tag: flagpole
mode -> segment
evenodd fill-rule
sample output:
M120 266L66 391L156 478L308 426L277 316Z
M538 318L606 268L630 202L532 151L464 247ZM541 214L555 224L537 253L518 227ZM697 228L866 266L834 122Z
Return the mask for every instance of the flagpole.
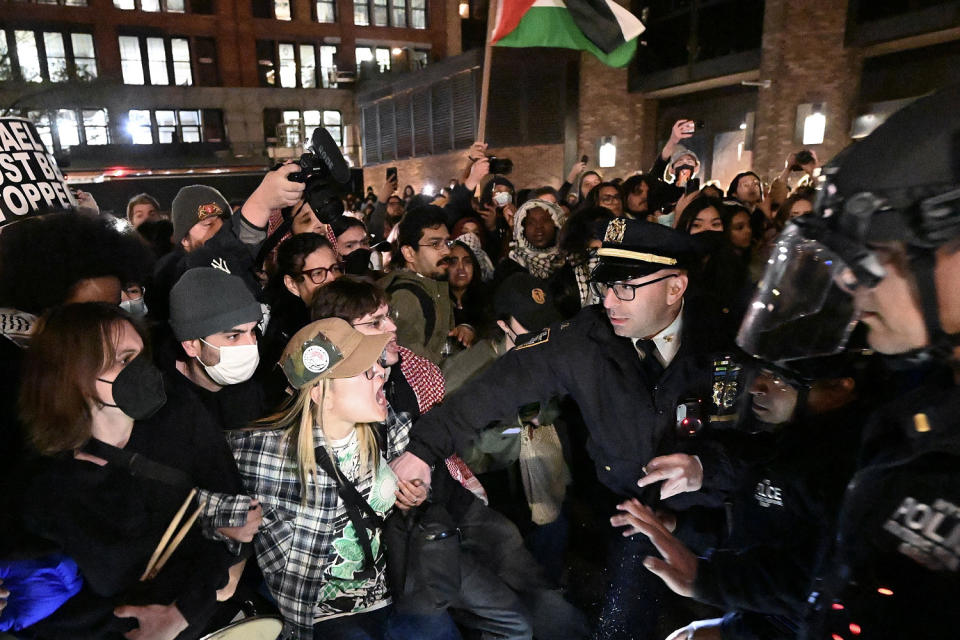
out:
M485 45L481 89L480 107L478 117L478 123L477 142L483 143L485 140L486 118L488 109L488 98L492 60L492 52L493 46L491 41L496 19L497 9L497 0L489 0L487 30Z

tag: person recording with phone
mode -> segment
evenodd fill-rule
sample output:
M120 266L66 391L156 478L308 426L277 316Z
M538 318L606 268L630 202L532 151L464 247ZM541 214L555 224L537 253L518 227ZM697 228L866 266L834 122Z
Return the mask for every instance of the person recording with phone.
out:
M677 201L687 193L688 182L696 178L696 188L699 188L699 175L701 164L697 155L692 151L681 144L682 141L692 137L698 127L702 127L704 123L682 118L674 123L668 140L648 173L657 180L655 192L656 199L668 214Z

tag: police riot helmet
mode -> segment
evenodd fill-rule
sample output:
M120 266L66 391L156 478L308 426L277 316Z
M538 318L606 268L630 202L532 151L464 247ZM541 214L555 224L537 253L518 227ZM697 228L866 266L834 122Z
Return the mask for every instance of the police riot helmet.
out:
M910 267L917 283L924 318L930 340L926 353L945 357L960 340L960 335L948 335L940 325L934 273L935 250L960 236L960 108L960 85L952 86L917 100L893 115L869 136L844 150L822 171L813 213L790 222L777 241L737 337L737 343L749 353L767 360L780 361L836 353L843 349L859 319L851 295L858 286L873 287L887 274L873 247L880 243L898 241L905 246Z

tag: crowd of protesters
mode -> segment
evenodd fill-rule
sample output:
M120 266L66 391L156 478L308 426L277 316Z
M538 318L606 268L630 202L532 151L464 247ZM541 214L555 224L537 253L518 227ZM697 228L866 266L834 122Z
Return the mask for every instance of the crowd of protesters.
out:
M276 617L283 638L350 639L793 638L804 632L808 594L832 539L847 483L856 471L865 418L884 396L951 373L929 361L892 374L864 351L788 362L759 361L738 350L735 338L784 227L813 210L818 158L799 149L770 184L748 170L726 185L700 184L701 160L682 143L695 134L693 121L679 120L648 172L606 176L578 162L553 184L514 185L507 175L491 175L485 144L474 144L438 195L419 193L392 174L376 189L321 201L315 182L294 180L295 162L277 167L237 206L212 187L188 185L166 204L143 192L126 203L125 218L106 214L86 195L86 212L55 212L18 221L0 233L0 520L0 638L195 639L241 621Z

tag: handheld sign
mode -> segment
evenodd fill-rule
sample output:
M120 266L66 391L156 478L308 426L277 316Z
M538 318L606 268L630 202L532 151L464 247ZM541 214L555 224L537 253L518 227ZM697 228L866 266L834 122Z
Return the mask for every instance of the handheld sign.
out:
M78 205L52 155L48 152L40 138L33 123L25 119L13 117L0 117L0 227L30 216L41 214L53 210L74 208Z

